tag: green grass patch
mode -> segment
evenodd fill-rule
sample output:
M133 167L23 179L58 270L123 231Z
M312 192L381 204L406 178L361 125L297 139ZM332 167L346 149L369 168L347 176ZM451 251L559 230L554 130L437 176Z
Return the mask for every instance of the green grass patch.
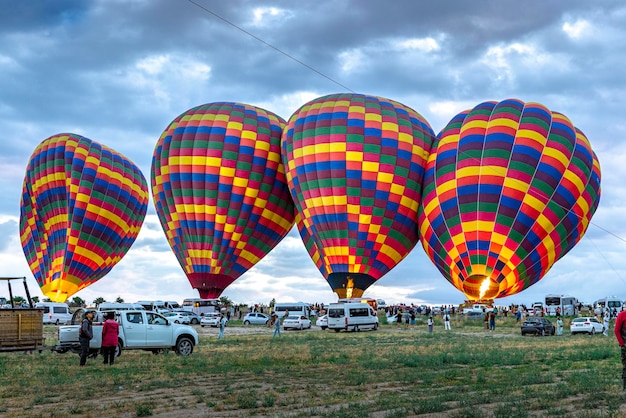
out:
M626 399L621 392L621 364L615 338L600 336L575 336L521 337L519 327L513 318L500 318L495 333L489 333L476 321L452 321L452 331L445 332L440 321L431 335L421 323L412 330L397 329L396 325L382 325L378 331L351 333L324 332L319 330L284 332L280 340L271 340L271 328L264 334L237 334L237 326L230 326L225 339L217 342L215 335L202 331L200 344L189 357L180 357L171 352L158 355L140 351L124 351L113 367L104 367L99 359L89 359L86 367L78 368L78 355L45 351L26 355L21 353L0 353L0 414L5 417L78 416L134 416L171 415L187 416L398 417L422 415L452 417L532 417L536 416L575 417L618 417L626 408ZM55 327L45 327L51 334Z

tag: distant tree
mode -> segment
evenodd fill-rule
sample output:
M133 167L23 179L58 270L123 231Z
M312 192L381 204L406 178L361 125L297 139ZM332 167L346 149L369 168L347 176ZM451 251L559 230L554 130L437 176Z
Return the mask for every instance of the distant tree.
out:
M51 302L51 299L47 297L43 299L43 302Z
M85 302L82 298L75 296L75 298L74 296L69 304L69 305L73 307L83 307L85 306Z
M274 297L269 303L270 308L274 309L273 308L276 302Z
M93 302L94 305L97 306L107 301L102 297L97 297Z
M15 305L19 305L24 302L25 302L25 298L21 296L14 296L13 299Z
M118 296L116 300L116 303L124 303L124 299Z
M35 296L31 298L33 303L35 303L33 304L39 303L39 297L37 296Z
M220 297L220 302L223 306L228 307L232 306L233 304L233 303L228 297L224 296Z

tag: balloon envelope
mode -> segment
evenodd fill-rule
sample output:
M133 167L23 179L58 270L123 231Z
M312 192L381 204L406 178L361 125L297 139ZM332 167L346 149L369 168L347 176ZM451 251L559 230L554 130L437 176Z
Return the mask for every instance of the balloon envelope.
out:
M316 99L304 105L291 116L282 138L283 159L287 172L287 179L297 212L296 222L303 241L314 263L339 297L360 297L363 291L398 264L418 242L417 216L424 170L429 151L434 139L434 134L427 121L415 111L397 102L379 97L356 94L334 94Z
M222 102L206 104L191 109L176 118L163 133L154 150L151 176L153 196L157 212L168 241L193 288L198 290L202 298L216 298L229 285L258 262L280 242L293 226L294 216L293 204L286 185L284 168L280 159L280 138L285 121L271 112L246 104Z
M423 199L419 217L422 244L427 254L443 275L470 300L491 300L520 292L539 281L559 259L565 255L583 236L598 205L600 196L600 166L587 138L566 117L539 104L510 99L500 102L486 102L455 116L441 132L430 156L424 182Z
M27 166L21 199L20 233L23 250L32 272L44 295L52 301L63 302L70 296L106 275L130 248L138 234L146 214L148 199L147 183L137 166L119 153L90 139L75 134L63 133L46 138L34 151Z

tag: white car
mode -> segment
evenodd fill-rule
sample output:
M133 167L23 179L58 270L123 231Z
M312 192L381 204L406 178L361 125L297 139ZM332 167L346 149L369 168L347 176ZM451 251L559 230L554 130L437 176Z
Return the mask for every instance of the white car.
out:
M597 318L593 317L581 317L579 318L574 318L570 325L570 331L572 335L578 333L586 333L590 334L601 333L604 331L604 326Z
M200 322L201 327L209 326L213 327L217 327L219 326L220 318L220 314L218 313L206 313L202 318Z
M321 328L322 330L326 330L328 326L328 316L326 315L321 315L316 321L316 326L322 327Z
M402 319L402 322L400 323L404 324L404 314L400 313L402 314L394 314L396 315L386 316L386 323L389 324L396 325L397 323L397 321L398 315L400 315Z
M285 330L290 329L299 329L301 330L307 328L307 329L311 328L311 322L306 316L300 315L291 315L283 320L282 325Z
M162 315L169 321L178 324L185 324L189 325L190 323L190 318L178 312L167 312Z
M188 311L172 311L178 313L183 316L188 317L191 325L195 325L199 324L202 318L202 317L192 312Z

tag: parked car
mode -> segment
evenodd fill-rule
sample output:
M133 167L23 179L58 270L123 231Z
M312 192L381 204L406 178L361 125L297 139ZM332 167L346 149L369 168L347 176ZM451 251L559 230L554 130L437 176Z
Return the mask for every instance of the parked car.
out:
M243 325L264 325L268 324L270 320L270 316L266 314L258 312L250 312L245 315L243 319Z
M167 320L176 324L190 324L190 321L191 322L189 317L184 315L180 312L167 312L162 315L167 319Z
M321 315L316 321L316 326L322 327L321 328L322 330L326 330L328 326L328 316L326 315Z
M220 314L216 312L211 312L213 313L206 313L202 318L200 322L201 327L209 326L214 327L218 327L220 320Z
M396 315L386 316L386 323L389 324L396 324L397 322L397 320L398 314L394 314Z
M190 322L189 323L193 325L199 325L202 318L202 317L193 312L189 311L173 311L189 318Z
M302 315L290 315L284 319L282 325L285 330L290 329L298 329L303 330L301 329L307 328L307 329L311 328L311 322L306 316Z
M582 317L578 318L574 318L570 324L570 334L585 333L589 334L602 333L604 330L604 326L597 318L593 317Z
M555 335L555 326L550 321L543 317L532 317L526 319L521 326L521 332L522 336L527 334L542 335Z

